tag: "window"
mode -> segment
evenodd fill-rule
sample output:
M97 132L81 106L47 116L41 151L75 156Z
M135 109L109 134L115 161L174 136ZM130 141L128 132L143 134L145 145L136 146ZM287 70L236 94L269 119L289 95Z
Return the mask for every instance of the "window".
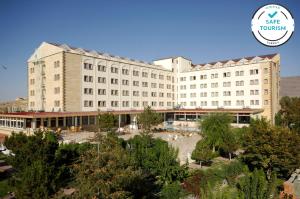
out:
M218 92L211 92L211 97L218 97Z
M111 101L111 107L118 107L118 101Z
M186 94L182 93L181 95L180 93L180 98L186 98Z
M159 88L162 89L164 89L164 84L159 84Z
M54 81L58 81L60 78L60 74L55 74L54 77Z
M60 62L59 61L55 61L54 64L54 68L58 68L60 66Z
M30 96L34 96L35 95L35 91L34 90L30 90Z
M264 68L264 74L268 74L268 68Z
M219 78L218 77L218 73L214 73L216 74L211 74L211 79Z
M159 78L160 80L164 80L164 75L161 75L160 73Z
M237 91L236 92L236 96L244 96L244 90L239 90Z
M84 88L84 94L88 94L91 95L93 94L93 89L91 88Z
M35 102L30 102L30 106L33 107L35 106Z
M125 107L129 107L129 101L122 101L122 106Z
M54 94L59 94L60 92L60 87L55 87L54 90Z
M133 81L133 86L139 86L139 81Z
M171 93L167 93L167 97L169 98L173 97L171 95Z
M207 92L201 92L200 95L200 97L207 97Z
M229 72L225 72L224 74L223 72L223 77L230 77L231 75L231 73Z
M151 102L151 106L156 107L157 106L157 102L153 101Z
M98 89L98 95L106 95L106 89Z
M192 81L196 80L196 76L190 76L190 81Z
M54 102L54 106L57 107L61 106L60 105L60 101L59 100L55 100Z
M244 106L244 100L237 100L236 103L237 106Z
M156 79L157 78L157 74L153 73L151 73L151 78Z
M231 96L231 91L224 91L223 94L223 96Z
M235 76L244 76L244 71L236 71L235 74Z
M259 100L250 100L250 105L259 105Z
M30 68L30 72L31 74L34 73L34 68L32 68L34 67Z
M264 79L264 84L268 84L268 79Z
M111 73L119 74L118 73L118 68L116 67L111 67Z
M105 72L106 72L106 66L102 65L98 65L98 71Z
M129 75L129 70L124 68L122 70L122 74L125 75Z
M268 100L264 100L264 105L268 105L269 103L269 101Z
M122 92L122 96L129 96L129 90L123 90Z
M204 84L200 84L200 88L207 88L207 84L206 83Z
M151 97L157 97L157 93L155 92L151 92Z
M129 85L129 80L127 80L123 79L122 81L122 85Z
M191 101L190 104L190 106L196 106L196 101Z
M250 90L250 95L259 95L259 90Z
M93 70L93 65L88 63L84 63L84 69L89 70Z
M164 97L164 93L163 92L159 92L159 97Z
M236 81L236 86L244 86L244 81Z
M148 92L144 91L142 93L143 98L144 97L148 97Z
M171 76L168 75L167 78L168 81L171 81Z
M139 91L133 91L133 96L139 96Z
M264 89L264 95L268 95L268 89Z
M35 79L30 79L30 85L34 85L35 83Z
M197 97L196 96L196 93L190 93L190 97L193 98Z
M181 85L180 88L180 90L186 90L186 85Z
M111 78L111 84L118 84L118 79L115 78Z
M114 96L118 96L118 90L111 90L111 95Z
M172 103L171 102L167 102L167 106L172 106Z
M142 72L142 77L146 77L147 78L148 77L148 73L146 72Z
M254 69L250 70L250 75L257 75L258 73L258 69Z
M223 106L231 106L231 101L223 101Z
M142 87L148 87L148 82L142 82Z
M219 106L219 105L218 101L212 101L211 104L213 106Z
M213 88L218 88L218 83L216 81L215 83L211 83L210 86Z
M106 83L106 78L104 77L98 77L98 83Z
M223 87L231 87L231 82L223 82Z
M200 79L203 80L203 79L207 79L207 75L200 75Z
M257 79L253 79L255 80L250 80L250 85L258 85L259 84L259 80Z
M85 100L84 103L84 107L93 107L93 101Z
M93 76L84 75L84 82L93 82Z
M133 101L133 107L139 107L139 101Z
M157 84L155 83L151 83L151 88L156 88L157 86Z
M171 89L171 85L169 84L167 84L167 89Z
M180 77L180 81L186 81L186 77Z
M148 101L143 101L142 105L143 103L143 107L149 106L148 105Z
M133 70L133 76L139 76L139 71Z
M163 107L164 106L164 102L159 102L159 106Z
M98 107L106 107L106 101L98 101Z
M207 101L202 101L200 102L201 106L207 106Z
M191 86L190 84L190 89L196 89L196 84L192 84Z

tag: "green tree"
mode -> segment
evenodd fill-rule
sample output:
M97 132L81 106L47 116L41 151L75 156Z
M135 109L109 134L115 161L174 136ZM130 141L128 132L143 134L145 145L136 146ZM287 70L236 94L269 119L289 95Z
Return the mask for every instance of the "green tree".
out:
M281 108L279 111L276 115L275 120L276 124L281 126L290 128L290 129L299 133L300 133L300 98L298 97L290 97L286 96L281 98L280 103Z
M99 127L100 131L111 132L116 128L117 119L115 115L111 113L102 113L104 114L100 114L98 115Z
M212 152L210 146L204 141L206 140L201 140L199 141L198 141L195 148L192 153L191 158L196 161L196 162L200 164L200 166L201 168L203 164L209 164L213 158L217 156L217 153Z
M217 148L221 147L224 142L224 139L229 132L231 127L230 126L232 119L232 117L227 113L212 113L207 116L202 120L200 122L201 134L207 143L208 144L212 147L213 152L215 152L216 148Z
M264 119L260 120L252 120L248 131L245 135L245 151L241 158L248 164L248 166L252 169L256 168L260 169L262 168L266 173L269 179L273 171L277 172L278 176L282 178L286 178L297 168L299 168L300 156L300 144L300 136L296 133L285 128L272 126Z
M154 126L162 122L162 118L161 115L152 110L150 106L146 106L148 107L145 107L143 112L137 116L139 117L137 118L138 122L146 132L149 132L152 126Z
M167 143L167 142L160 139L155 139L148 135L138 135L128 141L128 149L135 162L136 166L144 171L149 174L156 177L157 183L161 185L168 184L177 181L183 180L186 175L186 167L180 166L177 160L178 150L176 150Z
M13 133L10 137L6 139L4 144L16 155L12 156L9 156L8 161L13 166L16 171L12 177L12 185L16 191L17 198L49 198L62 187L67 185L67 183L71 183L73 179L73 175L72 164L77 161L81 153L89 147L89 144L77 144L63 145L59 146L56 135L50 132L35 132L34 135L27 136L22 133Z
M119 141L112 136L98 136L98 141L100 144L84 152L84 154L80 157L80 161L76 164L74 166L76 173L76 187L78 190L76 193L76 197L81 198L133 198L137 195L142 194L141 192L138 193L137 187L143 185L142 179L143 180L141 171L134 168L134 164L126 150L121 146Z
M253 173L250 173L243 177L242 177L237 185L239 192L240 197L247 199L259 199L274 198L278 198L278 194L274 188L276 183L276 176L274 176L269 183L263 171L264 170L257 170L255 169Z

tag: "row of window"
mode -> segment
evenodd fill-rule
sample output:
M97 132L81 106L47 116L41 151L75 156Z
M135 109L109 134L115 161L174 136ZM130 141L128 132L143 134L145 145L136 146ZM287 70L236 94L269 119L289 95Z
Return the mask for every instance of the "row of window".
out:
M238 106L243 106L245 105L244 100L236 100L236 101L235 105ZM224 100L226 101L223 101L223 106L232 106L232 101L228 100ZM250 105L259 105L259 100L250 100ZM211 101L211 106L219 106L222 104L218 102L220 101ZM199 106L208 106L208 105L207 101L200 101ZM197 106L197 102L195 101L191 101L190 103L189 101L189 106ZM269 104L269 100L264 100L264 105L268 105ZM182 107L183 106L187 106L187 102L181 102Z
M84 78L84 82L93 82L93 78L94 77L85 75ZM119 83L119 79L115 78L111 78L111 84L118 85ZM106 77L98 77L98 83L106 83ZM129 84L129 80L123 79L122 80L122 85L124 85L128 86ZM139 81L133 81L132 84L134 86L138 86L140 85ZM142 87L148 87L148 82L142 82ZM157 83L151 83L151 88L157 88ZM174 90L174 86L171 86L171 84L167 84L166 87L167 89L171 89L173 87ZM158 84L159 86L159 88L164 89L164 84Z
M259 84L259 80L257 79L253 79L255 80L250 80L249 84L252 85L257 85ZM244 85L244 80L240 80L242 81L237 81L235 82L235 86L244 86L245 84ZM223 87L231 87L231 82L229 81L227 82L223 82ZM211 88L218 88L219 86L218 82L213 82L215 83L211 83ZM204 84L200 84L200 88L207 88L207 83L202 83ZM186 90L187 86L185 85L181 85L180 88L180 90ZM196 89L196 84L191 84L190 87L190 89ZM268 79L264 79L264 84L268 84Z
M93 65L88 63L84 63L84 69L89 70L93 70ZM107 71L107 67L103 65L98 65L98 71L105 72ZM110 66L111 72L112 73L119 74L119 68L117 67L112 66L111 68ZM140 71L136 70L132 70L132 75L135 76L140 76ZM125 75L129 75L129 69L123 68L122 69L122 74ZM151 73L151 78L156 79L157 79L157 74L153 73ZM160 80L164 80L165 76L161 74L159 74L158 77ZM148 77L148 72L142 72L142 77ZM171 81L172 77L169 75L167 75L166 78L169 81Z
M161 102L151 101L150 103L147 101L143 101L142 103L139 101L132 101L132 106L135 107L145 107L149 105L153 106L151 107L156 107L158 105L162 107L165 106L165 103L160 101ZM85 100L84 103L84 107L93 107L93 101L91 100ZM107 105L107 101L98 101L98 107L106 107ZM122 107L130 107L130 101L123 101L121 102L120 102ZM110 106L113 107L119 107L119 101L110 101ZM172 102L167 102L167 106L172 106Z
M84 94L94 95L93 94L93 89L91 88L84 88ZM111 96L119 96L119 91L117 90L111 89L110 92L111 92ZM105 95L107 94L106 89L98 89L98 95ZM129 96L129 90L122 90L122 96ZM132 91L132 96L140 96L140 91ZM141 92L143 97L148 97L148 92L146 91L142 91L144 92ZM151 97L157 97L157 92L149 92L151 93ZM166 93L166 97L170 98L174 96L174 94L168 93ZM160 97L165 97L165 93L161 92L159 92L158 95Z
M259 70L257 69L251 69L249 72L250 75L255 75L259 74ZM240 71L235 71L235 76L244 76L244 71L242 70ZM219 77L219 74L217 73L212 73L211 75L211 79L215 79ZM231 72L224 72L223 75L224 79L225 77L229 77L231 76ZM200 75L200 80L207 79L207 75L206 74L204 75ZM198 78L194 75L195 76L190 76L190 81L193 81L197 79ZM186 81L186 78L188 77L180 77L180 81ZM267 74L268 72L268 68L264 68L264 74Z
M244 90L237 90L236 92L236 96L244 96ZM251 95L259 95L259 90L250 90L249 93ZM231 96L232 91L223 91L223 96ZM217 97L219 96L219 92L211 92L211 97ZM200 95L200 97L207 97L207 92L201 92ZM185 93L181 93L180 96L180 98L186 98L187 96L187 94ZM195 93L190 93L190 97L192 98L197 96L197 94ZM264 89L264 94L267 95L268 95L268 89Z

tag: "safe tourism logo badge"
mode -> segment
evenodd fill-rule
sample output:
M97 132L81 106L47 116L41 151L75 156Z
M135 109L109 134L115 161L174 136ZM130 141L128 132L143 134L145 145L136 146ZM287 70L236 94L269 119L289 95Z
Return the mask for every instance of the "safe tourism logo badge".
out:
M261 43L267 46L274 47L279 46L287 42L292 35L294 31L294 20L291 13L284 7L280 5L274 4L268 4L258 9L254 14L252 20L252 32L256 39Z

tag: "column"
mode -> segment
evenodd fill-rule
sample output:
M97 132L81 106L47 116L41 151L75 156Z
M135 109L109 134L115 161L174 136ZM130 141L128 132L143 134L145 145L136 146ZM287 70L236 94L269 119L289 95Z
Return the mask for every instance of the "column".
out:
M74 119L74 125L76 128L77 124L77 116L73 117Z
M58 117L55 118L56 126L55 124L56 128L58 128L59 124L58 119Z
M31 127L32 129L36 129L36 119L34 117L31 122Z
M66 127L66 117L63 117L63 127Z
M47 118L47 127L49 127L50 129L51 125L51 118Z
M235 123L239 124L239 113L237 113L237 122Z

